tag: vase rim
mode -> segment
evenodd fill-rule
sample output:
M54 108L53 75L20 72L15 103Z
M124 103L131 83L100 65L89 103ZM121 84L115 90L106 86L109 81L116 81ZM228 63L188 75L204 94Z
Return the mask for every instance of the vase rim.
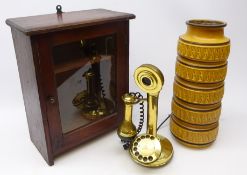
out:
M186 21L186 24L192 26L200 27L213 28L224 27L228 24L225 22L216 20L200 19L194 19Z

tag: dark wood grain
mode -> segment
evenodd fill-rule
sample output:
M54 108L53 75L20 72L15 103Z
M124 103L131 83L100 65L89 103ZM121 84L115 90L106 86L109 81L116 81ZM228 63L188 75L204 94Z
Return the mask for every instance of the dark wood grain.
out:
M110 11L101 9L95 10L64 13L62 19L58 19L56 14L10 19L6 22L11 26L18 65L29 128L31 139L49 165L53 165L55 157L89 140L99 136L117 127L123 118L123 103L120 96L124 93L128 92L129 84L129 19L136 17L131 14ZM61 53L57 53L66 56L65 62L56 62L53 57L53 48L62 44L77 42L81 40L93 39L113 34L116 39L116 49L112 50L114 56L113 63L115 66L111 71L114 86L116 86L116 93L113 94L116 102L116 112L99 120L73 130L67 133L63 133L62 128L58 101L57 86L63 82L65 77L71 76L81 63L73 62L73 56L78 56L71 54L71 60L68 53ZM64 69L68 70L72 65L74 70L58 77ZM72 45L68 52L72 52L77 48ZM49 100L52 96L53 102Z
M44 120L42 116L39 91L36 79L35 62L34 64L32 49L30 37L25 35L17 30L12 29L12 33L15 49L18 67L23 96L28 124L30 136L32 141L42 155L49 165L53 165L53 156L51 151L50 138L48 130L47 120Z
M60 15L60 16L55 13L46 15L42 15L26 17L15 18L7 19L6 22L9 25L19 30L28 35L31 35L51 32L64 30L69 29L80 28L82 27L95 25L102 24L108 22L113 22L127 20L135 18L135 15L127 13L118 12L102 9L96 9L92 10L88 10L71 12L65 12Z
M115 34L117 37L117 49L116 53L117 59L116 63L117 69L116 75L117 87L117 97L116 101L117 105L117 113L101 120L84 127L79 128L67 134L63 134L61 126L61 121L59 115L59 110L58 103L51 104L48 100L46 103L47 116L50 127L51 138L52 138L53 151L56 156L63 152L82 143L117 127L123 115L122 108L123 108L121 99L121 95L126 92L128 92L128 72L126 72L128 69L128 21L125 22L120 22L112 23L96 26L87 27L82 29L73 30L58 32L37 38L38 45L41 59L40 60L40 65L39 69L42 72L40 78L43 83L42 86L47 97L51 96L55 98L57 102L58 97L56 89L57 87L56 83L54 80L56 72L55 72L52 60L52 48L57 45L63 43L68 43L73 42L79 39L83 40L111 34Z

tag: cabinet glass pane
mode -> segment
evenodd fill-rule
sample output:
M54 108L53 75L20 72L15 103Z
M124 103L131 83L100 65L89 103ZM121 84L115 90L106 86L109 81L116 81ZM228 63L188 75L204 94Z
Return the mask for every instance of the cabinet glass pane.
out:
M116 46L115 35L111 35L85 40L81 40L53 47L53 57L55 78L56 80L59 109L63 133L66 133L83 126L104 118L115 113L116 109L116 67Z

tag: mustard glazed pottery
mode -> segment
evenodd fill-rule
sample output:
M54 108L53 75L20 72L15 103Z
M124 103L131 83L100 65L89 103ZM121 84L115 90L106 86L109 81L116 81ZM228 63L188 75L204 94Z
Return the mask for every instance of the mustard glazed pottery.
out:
M217 136L219 125L219 120L221 112L221 103L224 93L224 82L227 71L227 61L230 50L230 39L225 36L224 33L225 22L213 20L208 20L194 19L186 22L187 26L187 32L179 37L177 48L177 57L175 69L176 75L174 80L172 106L172 115L170 123L170 128L171 132L178 141L186 146L198 148L206 147L212 144L215 140Z

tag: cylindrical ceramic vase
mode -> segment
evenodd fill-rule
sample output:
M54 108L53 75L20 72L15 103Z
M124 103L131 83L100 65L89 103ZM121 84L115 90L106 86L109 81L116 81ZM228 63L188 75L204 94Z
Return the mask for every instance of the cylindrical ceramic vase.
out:
M187 26L187 30L185 34L181 35L179 38L177 49L178 54L176 64L176 74L173 87L174 95L172 102L172 115L170 123L170 129L175 138L181 143L187 146L199 148L211 145L217 137L219 123L219 119L221 111L221 102L224 92L224 81L227 71L227 60L230 50L230 39L224 36L224 28L227 24L225 22L210 20L190 20L186 22Z

